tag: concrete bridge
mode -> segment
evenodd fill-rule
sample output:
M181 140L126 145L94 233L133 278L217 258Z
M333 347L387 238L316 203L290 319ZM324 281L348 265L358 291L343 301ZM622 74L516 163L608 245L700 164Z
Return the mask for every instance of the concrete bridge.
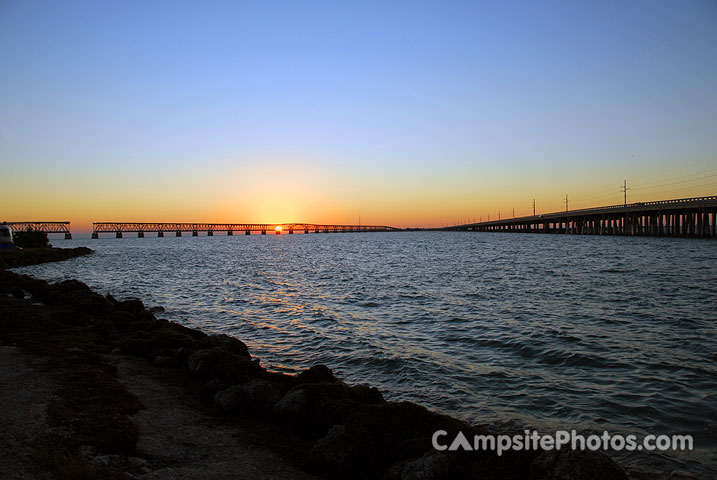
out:
M268 232L276 234L292 234L296 232L305 234L314 233L382 232L395 231L401 230L388 226L360 225L340 225L297 223L263 224L235 224L213 223L135 223L113 222L95 222L93 226L92 238L97 239L100 233L113 233L116 238L122 238L124 233L137 233L138 238L143 238L145 233L157 233L157 237L164 237L165 233L173 234L177 237L181 237L183 233L189 233L193 236L198 236L200 232L206 232L207 236L213 236L215 232L224 232L231 237L236 232L248 235L253 233L264 235Z
M23 231L29 228L47 233L63 233L65 239L73 239L70 230L70 221L24 221L22 222L5 222L15 231Z
M496 232L534 233L553 233L603 235L710 237L716 237L717 196L690 198L608 206L505 219L447 227L437 230Z

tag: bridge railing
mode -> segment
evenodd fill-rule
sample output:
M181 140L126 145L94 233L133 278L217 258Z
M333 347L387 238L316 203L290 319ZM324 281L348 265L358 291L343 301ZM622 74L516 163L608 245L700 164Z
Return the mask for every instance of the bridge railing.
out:
M647 206L674 205L687 205L694 203L709 201L717 201L717 196L707 196L705 197L696 197L646 202L639 202L627 204L612 205L599 207L593 207L585 209L569 210L568 214L591 212L602 210L637 208ZM555 214L561 214L561 212L555 212Z
M238 232L249 231L255 232L262 231L275 231L279 226L282 231L304 230L321 231L354 231L358 232L369 231L396 231L401 229L389 226L367 225L319 224L301 223L254 224L204 223L195 223L181 222L177 223L165 222L93 222L93 233L173 232L226 231Z
M549 213L532 216L527 216L512 218L507 218L476 223L460 225L453 227L446 227L446 229L466 227L477 225L489 225L533 221L542 221L548 219L562 218L584 214L596 213L605 211L608 212L645 207L664 206L688 206L702 202L717 202L717 196L704 196L702 197L695 197L646 202L638 202L627 204L612 205L573 210L553 212Z

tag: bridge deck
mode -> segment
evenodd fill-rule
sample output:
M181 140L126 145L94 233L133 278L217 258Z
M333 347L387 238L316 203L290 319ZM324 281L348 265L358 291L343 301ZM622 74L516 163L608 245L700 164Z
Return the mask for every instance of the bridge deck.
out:
M717 196L690 198L606 206L586 209L562 211L539 215L505 219L447 227L440 230L509 232L528 233L559 233L635 235L716 237Z
M241 223L237 224L221 223L190 223L182 222L178 223L136 222L94 222L92 238L99 238L99 233L114 233L120 239L123 233L138 233L138 236L143 237L145 233L156 233L160 236L164 236L164 233L175 233L176 237L186 232L191 232L193 236L198 236L198 232L206 232L211 236L215 232L225 232L229 235L239 232L246 234L257 233L265 234L269 232L277 234L287 233L292 235L295 231L306 233L335 233L358 232L377 232L398 231L399 229L388 226L364 225L344 225L297 223L259 224Z

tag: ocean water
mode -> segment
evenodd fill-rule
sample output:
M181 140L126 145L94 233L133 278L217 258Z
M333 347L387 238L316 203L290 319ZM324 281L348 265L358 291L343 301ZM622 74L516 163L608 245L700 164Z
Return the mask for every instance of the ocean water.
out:
M692 452L620 453L615 456L634 471L686 471L708 476L717 472L717 244L713 240L445 232L404 232L394 233L315 234L60 240L52 241L58 247L88 245L97 253L66 262L16 269L47 280L74 278L116 298L139 297L149 306L161 305L167 310L160 316L210 332L224 332L243 340L268 369L292 373L323 363L349 383L363 383L378 387L387 399L413 401L472 422L535 428L546 434L556 429L631 434L692 434L697 448Z

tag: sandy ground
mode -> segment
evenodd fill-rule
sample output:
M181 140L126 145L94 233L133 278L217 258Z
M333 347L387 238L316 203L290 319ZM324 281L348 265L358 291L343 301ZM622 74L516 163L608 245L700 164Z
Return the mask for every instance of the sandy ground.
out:
M124 356L108 356L107 360L118 368L118 379L128 390L136 395L146 408L131 417L140 429L140 439L137 445L137 455L147 462L144 473L141 478L154 480L182 478L191 479L225 479L245 478L268 479L308 479L313 478L275 453L258 444L253 432L234 425L227 425L204 413L202 405L192 405L180 386L169 380L171 373L150 367L140 360Z
M0 477L6 480L32 478L34 474L28 448L39 436L49 428L46 417L47 401L54 387L47 376L31 363L31 359L19 352L14 346L0 346Z
M99 455L90 448L85 455L89 463L134 478L153 480L168 479L229 479L242 478L265 479L313 479L288 459L282 457L280 448L261 445L276 437L266 430L271 427L254 425L251 420L221 421L205 412L208 407L192 401L170 371L155 368L141 360L121 355L106 356L106 361L118 368L118 380L130 392L136 395L145 407L130 418L141 429L136 456ZM45 360L19 352L15 346L0 346L0 463L0 476L3 480L52 478L34 463L30 450L54 428L49 425L47 417L48 403L57 389L52 375L47 374Z

